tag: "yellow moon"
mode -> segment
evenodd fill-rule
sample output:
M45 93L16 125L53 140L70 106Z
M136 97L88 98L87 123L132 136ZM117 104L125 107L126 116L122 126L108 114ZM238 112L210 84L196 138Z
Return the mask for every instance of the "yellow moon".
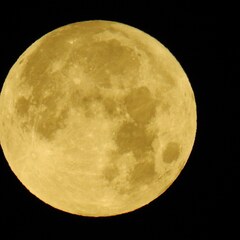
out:
M185 72L171 53L158 41L142 31L130 26L116 22L95 20L70 24L49 32L31 45L18 59L9 72L2 88L0 102L0 139L4 154L13 172L28 190L46 203L58 209L74 214L86 216L111 216L129 212L148 204L162 194L175 180L188 160L194 142L196 131L196 107L194 94Z

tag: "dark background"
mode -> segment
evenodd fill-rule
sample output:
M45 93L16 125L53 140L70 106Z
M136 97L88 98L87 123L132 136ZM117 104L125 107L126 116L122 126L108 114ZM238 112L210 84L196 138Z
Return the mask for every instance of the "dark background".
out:
M72 215L55 209L47 205L28 192L17 179L9 167L1 149L0 159L0 236L6 232L8 237L3 239L57 239L63 237L69 239L114 239L120 237L127 239L161 239L177 237L181 239L204 239L226 235L230 240L235 235L239 221L239 210L237 198L239 189L239 154L237 154L239 140L237 127L239 123L238 88L239 49L237 37L239 29L239 20L235 11L236 7L229 2L206 4L195 1L188 2L180 1L166 3L162 1L129 1L81 1L74 5L69 2L62 3L53 1L47 4L36 3L31 6L1 6L0 11L0 80L2 85L12 65L27 47L43 35L56 28L73 22L97 19L117 21L131 25L144 31L156 38L168 48L180 62L188 76L195 94L197 104L198 126L195 144L187 165L174 183L165 193L148 205L136 211L127 214L105 218L91 218Z

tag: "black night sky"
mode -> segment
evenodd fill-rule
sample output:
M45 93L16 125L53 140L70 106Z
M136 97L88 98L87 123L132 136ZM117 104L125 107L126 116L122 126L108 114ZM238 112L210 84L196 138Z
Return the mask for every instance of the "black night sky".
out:
M98 19L122 22L140 29L150 34L166 46L180 62L188 76L194 91L197 105L198 126L195 144L187 165L174 183L165 193L148 205L134 212L113 217L103 218L91 218L72 215L52 208L36 198L19 182L9 167L1 149L0 154L0 239L57 239L61 237L65 239L163 239L177 237L181 239L208 239L212 236L226 236L232 240L231 234L235 235L239 213L237 202L240 164L239 157L236 153L239 143L239 133L237 129L239 122L239 107L234 105L238 102L239 90L236 74L239 68L239 59L237 63L239 52L239 43L237 36L240 22L231 4L201 4L196 1L179 1L160 4L164 1L138 1L134 4L129 1L93 1L89 0L73 5L69 3L62 4L58 2L25 7L0 6L0 80L2 85L12 65L27 47L43 35L58 27L78 21Z

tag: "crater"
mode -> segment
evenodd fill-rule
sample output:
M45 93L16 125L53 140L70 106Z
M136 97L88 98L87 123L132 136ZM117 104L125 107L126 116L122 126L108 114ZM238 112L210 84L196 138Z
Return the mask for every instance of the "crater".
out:
M25 58L21 58L21 59L18 63L20 66L23 62L24 64Z
M155 116L156 108L156 103L152 97L150 92L148 88L143 86L132 90L129 95L125 98L125 102L126 108L129 114L137 123L146 124Z
M174 142L169 142L166 147L163 153L162 158L163 156L163 161L166 163L170 163L177 160L179 156L180 152L180 148L178 143Z

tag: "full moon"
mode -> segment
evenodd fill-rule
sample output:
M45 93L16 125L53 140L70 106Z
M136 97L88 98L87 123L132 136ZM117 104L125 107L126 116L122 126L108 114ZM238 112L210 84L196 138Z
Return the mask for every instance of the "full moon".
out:
M27 189L41 200L55 208L74 214L85 216L111 216L130 212L146 205L161 195L176 179L187 162L193 146L196 132L196 105L193 91L187 76L178 61L159 41L140 30L118 22L95 20L70 24L51 31L32 44L17 60L9 72L2 88L0 100L0 137L2 149L12 171Z

